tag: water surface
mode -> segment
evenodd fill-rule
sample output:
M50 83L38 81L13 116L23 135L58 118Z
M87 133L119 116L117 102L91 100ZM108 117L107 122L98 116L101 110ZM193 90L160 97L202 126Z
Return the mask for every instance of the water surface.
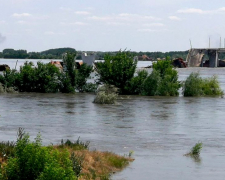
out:
M16 133L19 127L23 127L34 138L38 132L41 132L44 144L56 143L60 143L61 139L68 139L75 140L80 136L83 141L91 141L90 148L105 151L110 151L115 152L121 155L128 154L130 150L134 151L133 157L135 160L130 166L123 171L112 176L113 180L135 180L139 179L146 180L188 180L197 179L199 180L224 179L225 175L225 118L225 98L202 97L186 98L181 95L178 97L154 97L132 96L120 96L117 105L102 105L92 104L95 94L86 94L78 93L73 95L59 94L20 93L18 94L0 94L0 140L16 140ZM187 69L178 69L180 80L184 80L193 71L199 71L202 76L206 77L217 74L223 90L225 90L225 69L221 68L189 68ZM203 142L203 149L199 161L183 155L189 151L197 142Z

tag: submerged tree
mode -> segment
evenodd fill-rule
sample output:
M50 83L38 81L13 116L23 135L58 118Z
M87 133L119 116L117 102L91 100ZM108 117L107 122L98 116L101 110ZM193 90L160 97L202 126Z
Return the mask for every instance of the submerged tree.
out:
M133 77L136 69L137 62L129 51L119 51L116 55L112 55L106 54L104 58L104 60L106 61L97 63L95 69L97 73L97 78L98 83L101 83L113 85L120 89L120 93L124 95L126 83L127 84Z

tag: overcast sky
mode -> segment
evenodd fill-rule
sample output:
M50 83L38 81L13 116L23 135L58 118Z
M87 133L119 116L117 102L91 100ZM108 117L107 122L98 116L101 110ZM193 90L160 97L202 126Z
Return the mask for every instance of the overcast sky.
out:
M209 36L211 39L211 47L220 47L220 37L222 37L222 46L224 46L225 30L225 0L0 0L0 51L6 48L23 49L30 51L41 51L53 48L66 47L71 47L77 50L88 51L113 51L126 48L133 51L175 51L186 50L190 48L190 44L189 40L191 39L193 47L209 47Z

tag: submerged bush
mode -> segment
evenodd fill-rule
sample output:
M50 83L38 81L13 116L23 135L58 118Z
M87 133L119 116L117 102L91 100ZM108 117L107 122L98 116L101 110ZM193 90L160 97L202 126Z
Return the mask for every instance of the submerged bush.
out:
M119 88L121 94L125 94L125 87L127 84L133 77L136 69L137 61L135 61L133 55L128 51L120 51L114 56L108 55L110 54L105 55L104 60L106 61L102 62L96 63L96 66L95 71L96 69L98 79L98 83L108 84L113 85L118 88ZM101 94L104 95L104 94L105 93Z
M90 66L85 63L81 65L79 69L76 69L76 86L75 84L76 89L80 92L84 92L86 89L86 82L88 77L89 77L92 70L92 66Z
M218 81L217 76L213 76L209 78L201 78L199 74L200 73L191 73L186 80L183 86L183 95L186 96L195 96L218 95L223 95L223 91L221 89Z
M99 88L96 96L93 102L93 103L102 104L115 104L116 102L116 100L118 96L117 91L118 89L111 85L103 85L103 86Z
M137 72L137 76L133 77L127 84L125 88L125 90L126 94L130 94L135 95L141 94L143 86L143 84L148 75L148 72L145 70L141 70Z
M162 79L161 80L160 73L157 71L153 70L151 74L146 78L143 84L143 88L141 92L142 95L147 96L154 96L159 94L158 90Z
M184 155L189 156L199 156L202 149L202 143L196 143L195 146L193 146L190 152Z
M178 91L181 86L179 81L178 80L178 73L173 67L171 64L171 62L167 56L167 60L157 61L157 63L153 63L153 70L151 74L146 78L143 84L142 92L141 93L142 95L153 96L175 96L179 95L179 92Z

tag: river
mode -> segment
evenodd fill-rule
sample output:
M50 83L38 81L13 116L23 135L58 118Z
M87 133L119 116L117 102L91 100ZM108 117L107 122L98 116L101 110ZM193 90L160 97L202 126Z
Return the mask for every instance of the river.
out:
M51 143L55 144L60 143L61 139L70 139L75 141L79 137L84 141L91 141L90 148L105 151L111 151L122 155L127 154L131 151L134 151L133 157L136 160L129 165L125 170L112 176L112 180L135 180L139 179L144 180L191 180L195 179L202 180L222 180L225 176L224 165L225 167L225 122L224 118L225 112L225 99L218 97L200 97L188 98L181 95L178 97L155 97L133 96L120 96L117 105L104 105L92 104L95 94L80 93L72 94L59 94L20 93L16 94L0 94L0 141L16 140L16 134L19 127L23 127L30 135L32 139L40 132L43 139L43 144L47 145ZM186 69L178 69L180 80L185 80L188 75L193 71L198 72L204 77L206 77L217 74L222 88L225 92L225 68L188 68ZM184 156L197 142L203 142L203 148L199 160Z

